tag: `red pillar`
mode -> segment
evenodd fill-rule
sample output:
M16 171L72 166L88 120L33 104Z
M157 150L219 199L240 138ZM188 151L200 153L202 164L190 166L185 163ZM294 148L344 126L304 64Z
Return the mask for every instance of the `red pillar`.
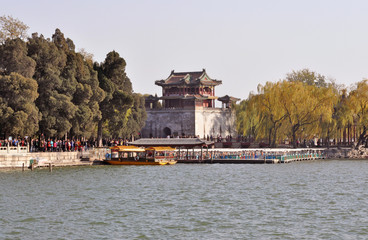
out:
M215 88L213 85L212 89L211 93L212 91L212 96L215 96ZM215 99L213 99L213 106L211 107L215 108Z

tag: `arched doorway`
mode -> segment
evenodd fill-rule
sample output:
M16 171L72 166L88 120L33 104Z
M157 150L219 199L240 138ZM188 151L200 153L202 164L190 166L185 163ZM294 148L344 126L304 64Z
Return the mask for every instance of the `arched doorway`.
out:
M163 130L164 134L165 137L170 136L171 136L171 129L167 127L166 126Z

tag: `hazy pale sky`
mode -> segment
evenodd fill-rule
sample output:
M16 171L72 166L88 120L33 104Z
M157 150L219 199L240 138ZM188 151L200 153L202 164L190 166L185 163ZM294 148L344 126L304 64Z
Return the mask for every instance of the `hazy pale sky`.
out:
M263 84L268 81L277 81L293 70L308 68L348 86L368 77L368 1L362 0L225 0L106 0L102 1L88 0L83 1L73 0L54 1L50 0L0 0L0 15L10 15L24 22L30 27L28 34L36 32L50 38L57 27L69 38L73 40L77 50L83 48L94 55L94 61L103 62L107 53L113 50L117 51L127 62L126 71L132 82L135 92L161 95L161 88L154 85L154 81L167 78L172 70L179 71L201 71L204 67L211 78L222 80L223 84L217 87L216 92L218 96L229 95L244 99L248 97L250 91L256 91L258 84Z

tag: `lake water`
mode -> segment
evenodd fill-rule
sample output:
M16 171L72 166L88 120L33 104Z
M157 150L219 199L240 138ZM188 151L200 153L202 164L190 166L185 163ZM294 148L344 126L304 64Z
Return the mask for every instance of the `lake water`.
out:
M22 172L18 170L0 171L0 239L368 239L368 161L326 160L324 161L298 162L287 164L261 165L180 164L169 166L102 166L55 168L50 172L46 169Z

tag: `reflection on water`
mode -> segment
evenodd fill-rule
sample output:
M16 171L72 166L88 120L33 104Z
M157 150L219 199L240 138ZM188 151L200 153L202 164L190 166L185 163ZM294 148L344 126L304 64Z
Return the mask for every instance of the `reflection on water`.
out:
M0 239L241 239L365 239L368 235L368 195L366 188L368 181L368 161L332 161L328 160L287 164L265 165L194 165L180 164L169 166L105 166L56 168L50 173L47 169L32 171L0 171Z

